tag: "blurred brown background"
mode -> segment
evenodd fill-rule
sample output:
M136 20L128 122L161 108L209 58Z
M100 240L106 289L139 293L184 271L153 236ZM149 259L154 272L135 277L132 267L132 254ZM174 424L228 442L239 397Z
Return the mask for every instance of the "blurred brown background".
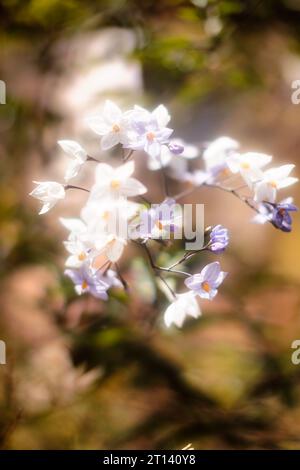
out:
M224 134L241 141L242 149L260 151L274 155L274 164L299 163L300 129L300 107L291 103L292 81L300 78L300 0L241 1L183 0L96 0L83 2L78 0L2 0L0 7L0 78L6 82L7 105L0 105L0 222L1 243L0 338L7 343L7 365L0 365L0 447L12 449L179 449L191 442L196 449L300 448L300 367L291 363L291 343L300 337L299 283L300 279L299 218L295 216L293 233L285 234L269 226L256 226L250 222L252 212L230 196L202 190L197 192L197 201L206 203L206 225L221 223L231 230L231 244L220 260L223 268L230 273L215 302L202 302L203 315L198 321L190 322L181 330L165 330L160 319L167 302L156 290L155 283L141 254L129 247L122 261L122 270L132 289L132 296L116 295L106 304L89 298L77 298L62 273L65 254L62 242L65 233L58 221L58 216L77 215L83 199L74 194L44 217L37 216L37 203L28 196L34 180L61 179L66 162L56 143L61 137L79 140L94 156L100 156L99 141L85 126L84 117L97 111L107 97L127 108L137 102L151 108L162 102L170 109L175 134L198 145ZM149 186L152 200L159 199L156 176L147 172L142 156L138 164L139 177ZM197 260L191 268L196 269L213 260L212 254ZM299 187L291 190L297 202ZM87 168L82 180L91 177ZM161 263L169 261L163 253Z

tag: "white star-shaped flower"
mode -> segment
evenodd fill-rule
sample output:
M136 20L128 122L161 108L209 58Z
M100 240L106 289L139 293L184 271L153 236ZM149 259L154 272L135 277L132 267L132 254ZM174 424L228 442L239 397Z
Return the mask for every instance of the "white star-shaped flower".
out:
M38 185L30 194L33 197L43 202L43 205L39 213L40 215L45 213L49 211L52 207L56 205L58 201L65 198L65 192L64 185L60 184L60 183L48 181L49 182L40 182L34 181L34 183Z
M81 145L75 141L71 140L61 140L57 142L67 155L72 159L70 163L67 168L64 178L67 181L76 176L87 159L87 152L83 149Z
M126 113L123 113L117 105L108 99L105 103L102 113L87 118L87 122L90 128L96 133L101 136L101 146L102 150L107 150L120 143L124 145L126 144L128 139L127 135L128 129L128 119L126 119Z
M237 153L226 158L226 162L231 172L234 174L240 173L240 174L250 188L252 189L254 183L261 179L262 175L262 168L272 161L272 156L261 153L253 152L249 152L242 154Z
M201 311L193 292L188 292L181 294L177 294L177 298L169 305L164 314L164 320L167 327L171 326L173 324L180 328L181 328L187 316L190 316L194 318L198 318L201 314Z
M97 165L96 172L96 182L91 191L90 199L99 199L105 197L119 198L120 197L131 197L143 194L148 190L141 182L136 179L131 177L134 171L135 166L133 161L130 161L116 168L114 168L107 164L103 163Z
M265 201L273 203L276 201L277 191L281 189L285 188L297 182L299 178L291 177L289 175L296 165L291 164L288 164L278 167L267 170L263 173L262 178L260 182L256 183L255 188L255 193L254 200L257 202L261 202Z

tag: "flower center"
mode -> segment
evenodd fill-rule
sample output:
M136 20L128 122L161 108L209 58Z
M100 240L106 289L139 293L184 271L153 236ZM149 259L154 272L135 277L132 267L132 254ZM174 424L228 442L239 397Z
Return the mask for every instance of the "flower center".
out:
M105 211L101 214L101 218L106 221L108 220L109 216L109 211Z
M119 189L120 185L120 181L117 179L113 179L110 184L112 189L117 190L115 189Z
M78 256L79 261L82 261L86 259L86 254L83 252L81 252Z
M118 133L120 130L120 126L117 124L113 124L112 129L112 130L114 133Z
M220 176L227 177L231 176L231 173L229 169L228 168L224 168L221 172L220 170ZM194 185L193 181L192 184L193 185Z
M273 180L274 181L270 181L269 184L271 187L276 189L277 187L277 182Z
M241 168L245 170L248 170L250 168L250 164L247 162L242 162L241 164Z
M88 285L88 284L86 280L83 280L81 286L83 290L87 289Z
M147 133L146 136L148 141L151 142L153 141L155 137L155 133L151 131Z
M202 282L201 286L204 291L208 293L210 292L211 288L210 284L206 281L205 281L203 282Z
M159 220L158 219L155 223L156 227L160 230L162 230L163 229L163 225L161 221Z

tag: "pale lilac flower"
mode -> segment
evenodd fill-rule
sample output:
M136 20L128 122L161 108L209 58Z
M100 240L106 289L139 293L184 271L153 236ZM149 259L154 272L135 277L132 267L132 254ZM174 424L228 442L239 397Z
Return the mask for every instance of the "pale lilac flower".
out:
M78 269L69 269L65 270L65 275L69 277L73 281L75 290L79 296L85 293L89 293L95 297L99 298L103 300L107 300L108 298L107 291L110 285L107 281L107 279L98 272L92 269L89 264L85 263Z
M127 113L123 114L120 108L116 104L109 100L106 100L102 113L91 117L87 118L87 123L94 132L102 136L101 145L102 150L107 150L120 143L124 145L127 143L128 124L128 120L126 117Z
M228 274L225 272L221 271L219 262L214 262L209 264L202 269L201 273L193 275L189 277L185 280L185 285L190 289L197 295L198 295L202 298L212 300L217 294L217 290L220 285Z
M275 227L285 232L290 232L292 229L292 218L290 212L298 211L298 208L292 202L292 198L288 198L273 206L272 222Z
M210 233L210 238L209 245L208 249L213 252L217 254L223 252L228 245L229 244L229 240L228 229L227 229L221 225L216 225L218 226L213 227Z
M185 148L183 144L175 141L170 141L170 142L167 146L171 153L175 155L180 155L184 153Z
M292 229L292 218L290 212L298 211L298 207L293 204L293 198L290 197L283 200L279 203L270 203L266 202L260 204L258 208L259 212L253 219L253 222L263 224L267 222L272 222L273 226L285 232L290 232Z
M177 208L175 199L168 198L162 203L142 212L140 215L140 222L137 231L138 236L145 239L148 238L164 238L169 236L180 228L182 223L182 215L175 212Z
M87 159L87 152L83 149L81 145L75 141L71 140L59 140L58 143L68 156L72 159L70 163L67 168L64 179L67 181L76 176Z
M33 197L42 201L43 205L40 211L39 210L39 215L44 214L57 204L58 201L65 198L65 190L64 185L60 184L60 183L48 181L49 182L40 182L34 181L34 183L38 185L29 195Z
M168 175L173 178L181 181L185 181L189 178L185 178L185 176L188 172L189 161L194 159L199 156L199 151L197 147L193 145L187 143L181 139L171 139L169 144L161 146L161 152L159 156L153 157L149 155L148 160L148 167L151 171L160 169L166 166ZM171 149L176 147L181 148L183 152L177 153L173 153L175 152Z
M96 168L96 182L91 190L90 199L100 199L104 197L120 198L121 197L131 197L143 194L148 190L140 181L130 176L134 173L135 165L133 161L129 161L121 166L114 168L107 164L103 163L98 164Z
M273 168L266 170L263 174L260 182L255 185L255 193L254 200L257 202L267 202L274 203L276 199L277 191L283 188L285 188L297 182L299 178L291 177L289 175L296 165L291 164L287 164L279 167Z
M169 305L164 314L164 320L167 327L169 327L173 324L180 328L181 328L187 316L190 316L194 318L198 318L201 314L201 311L193 292L188 292L181 294L177 294L176 299Z
M145 109L138 106L135 106L133 111L131 112L130 117L131 131L129 135L129 142L126 147L136 150L143 150L152 157L158 157L160 154L162 145L169 143L169 138L173 131L172 129L166 127L170 119L170 116L167 110L163 105L159 105L154 111L150 112Z

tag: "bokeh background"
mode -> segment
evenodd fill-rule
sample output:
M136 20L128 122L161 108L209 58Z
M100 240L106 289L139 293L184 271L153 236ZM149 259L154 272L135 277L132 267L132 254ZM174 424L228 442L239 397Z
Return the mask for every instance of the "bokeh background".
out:
M271 227L251 224L251 211L230 195L201 190L184 202L205 202L206 225L221 223L231 230L231 244L221 259L222 268L230 273L215 302L202 302L203 315L199 320L188 322L182 330L166 330L160 320L166 304L141 253L129 247L122 259L122 271L132 290L132 295L116 294L106 303L89 298L77 298L63 274L65 252L61 242L66 235L57 218L78 214L82 198L75 193L45 216L37 216L37 202L28 196L34 180L61 179L66 162L56 143L61 137L79 140L94 156L101 157L98 138L85 127L84 117L100 109L105 99L110 98L126 108L137 102L151 108L162 102L170 109L175 134L199 145L221 135L228 135L240 141L243 149L265 152L274 155L274 164L299 163L300 131L300 106L291 103L292 81L300 78L300 0L239 1L189 0L90 0L2 0L0 7L0 77L7 85L7 105L0 105L0 227L1 241L0 338L7 343L7 365L0 365L0 447L7 449L180 449L191 442L196 449L300 449L300 367L291 363L291 343L300 337L300 248L299 218L295 216L293 233L285 234ZM162 198L160 179L146 171L143 155L137 161L139 178L149 186L152 201L159 202ZM195 271L215 257L207 255L196 259L191 267ZM165 253L156 252L161 264L170 261ZM299 202L299 188L293 188L292 193ZM86 182L91 176L88 168L82 178ZM173 181L172 190L178 189Z

